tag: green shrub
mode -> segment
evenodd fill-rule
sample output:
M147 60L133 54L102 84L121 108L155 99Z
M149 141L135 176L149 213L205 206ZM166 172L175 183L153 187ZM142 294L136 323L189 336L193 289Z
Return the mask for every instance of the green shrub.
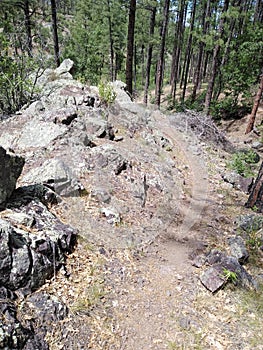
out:
M232 96L230 96L218 101L213 101L211 104L210 112L211 114L215 120L219 120L224 119L224 120L233 119L240 119L251 111L251 105L246 101L242 101L241 105L239 104L236 98Z
M101 101L107 105L109 105L111 104L115 101L116 97L116 93L113 88L111 84L103 81L101 81L98 86L99 92L99 94Z
M236 153L232 156L232 160L229 163L229 167L234 170L240 175L246 177L250 177L254 176L254 173L252 168L252 164L254 164L258 162L258 155L252 150L248 150L250 151L241 151Z

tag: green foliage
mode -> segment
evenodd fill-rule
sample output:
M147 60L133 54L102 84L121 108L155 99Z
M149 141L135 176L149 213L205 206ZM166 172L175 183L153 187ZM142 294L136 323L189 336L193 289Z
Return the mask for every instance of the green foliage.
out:
M236 97L231 96L227 96L227 97L218 101L213 101L212 103L210 112L213 117L215 120L228 119L237 119L242 118L242 117L250 112L252 107L250 103L248 101L244 100L239 103Z
M224 268L223 271L223 277L226 282L228 282L236 284L236 283L238 279L238 277L236 273L227 269Z
M115 101L116 97L116 93L113 88L111 84L104 81L101 81L98 86L99 91L99 95L101 100L104 104L109 105L113 103Z
M19 109L25 104L31 101L34 94L34 81L32 81L31 74L36 70L35 62L31 58L24 56L18 56L12 57L7 54L7 50L8 40L2 35L1 55L0 60L0 112L9 114L13 113Z
M248 150L250 151L243 152L239 152L235 153L232 157L232 159L228 164L230 168L234 170L240 175L246 177L252 177L254 174L252 167L252 163L253 164L257 163L258 159L257 160L258 157L256 153L252 150Z
M177 113L178 112L183 112L187 110L194 110L198 112L204 111L203 110L204 106L204 102L206 91L203 92L197 96L197 98L193 101L191 97L188 98L184 101L177 100L174 102L172 102L172 97L170 96L168 100L168 110L172 110L175 109Z

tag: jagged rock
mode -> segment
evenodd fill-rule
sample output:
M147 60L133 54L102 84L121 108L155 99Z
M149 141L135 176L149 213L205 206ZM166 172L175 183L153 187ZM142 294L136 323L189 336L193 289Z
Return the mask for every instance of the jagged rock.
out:
M207 289L213 293L220 289L225 283L225 280L223 276L223 270L221 266L219 265L211 267L210 268L206 270L201 274L200 279L202 283Z
M94 188L96 189L92 189L90 194L91 196L91 198L95 198L96 200L100 202L109 204L111 200L111 196L109 192L109 191L106 190L102 188Z
M60 124L69 125L71 124L73 120L77 118L77 112L76 108L72 106L73 107L69 107L58 109L60 110L54 109L46 112L43 117L45 121L50 121L56 124Z
M21 135L17 141L17 146L21 149L29 148L34 147L45 147L49 145L52 141L61 136L67 131L67 127L64 125L59 125L52 123L39 120L36 118L26 124L23 130Z
M16 186L16 182L22 171L25 162L23 158L7 152L4 148L0 146L0 201L0 205L6 201L10 197Z
M113 88L116 93L116 100L117 102L122 104L125 103L129 103L132 101L131 98L131 97L126 90L126 84L121 81L116 81L112 83Z
M47 279L52 277L55 272L64 262L64 253L71 252L76 241L76 231L69 226L62 223L51 213L47 209L45 205L37 198L30 195L30 187L27 193L26 188L17 190L16 195L13 194L14 200L8 203L9 210L1 212L0 227L0 256L1 260L0 273L0 285L14 291L19 289L25 294L27 294L43 285ZM17 227L25 220L31 230L24 230ZM7 217L13 224L13 225L6 221ZM31 217L33 221L26 220Z
M74 62L70 59L65 59L60 65L59 67L54 70L55 74L60 75L67 73L69 73L73 67L74 66Z
M263 148L263 143L259 141L254 141L251 146L253 148L259 151L261 151Z
M246 232L249 233L257 231L263 228L263 219L262 215L252 214L248 214L246 215L242 215L236 218L235 223L237 224L238 228L240 228Z
M109 207L107 208L103 208L102 207L101 212L106 218L108 223L110 224L117 225L121 223L121 216L119 212L114 208Z
M43 113L45 110L44 104L39 100L37 101L35 101L31 104L25 109L23 109L18 113L22 113L28 115L35 116L35 115Z
M250 288L256 288L257 286L255 281L238 261L235 257L230 256L226 256L223 252L217 250L213 250L207 257L207 262L212 266L205 270L200 276L200 280L205 287L210 291L214 293L224 286L228 282L232 282L243 287ZM234 273L236 277L235 281L228 280L227 273L228 271Z
M124 170L126 170L129 165L129 162L119 153L117 149L113 148L111 145L104 145L93 148L91 154L90 152L89 166L91 170L96 169L100 169L107 168L111 170L116 174L114 175L118 175Z
M70 167L64 163L61 159L51 159L44 162L43 165L38 168L33 169L26 174L21 180L23 184L46 184L52 187L57 194L64 196L78 195L80 190L84 189L83 185L80 182L74 175Z
M223 180L233 185L234 187L235 188L240 190L248 194L253 184L253 178L245 178L238 174L234 172L228 172L222 175Z
M13 302L7 300L3 301L1 299L0 308L0 321L1 319L0 328L0 348L5 350L18 349L23 349L31 334L30 330L23 327L21 323L17 319L17 314L15 306Z
M228 243L230 247L231 253L232 256L236 258L239 262L239 263L244 264L247 260L249 256L249 254L245 246L244 240L239 236L228 237Z

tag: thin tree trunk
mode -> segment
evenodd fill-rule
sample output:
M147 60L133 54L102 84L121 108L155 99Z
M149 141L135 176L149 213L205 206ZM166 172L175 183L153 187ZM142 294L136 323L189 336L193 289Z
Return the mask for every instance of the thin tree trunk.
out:
M170 0L165 0L164 8L163 21L161 31L161 41L159 57L158 64L157 63L156 81L155 98L155 102L159 109L160 106L161 96L162 83L163 81L164 59L165 45L167 29L169 14Z
M248 124L246 130L245 134L247 134L251 132L253 130L255 122L257 110L258 110L259 104L262 96L263 88L263 73L261 76L260 83L260 87L259 85L258 91L255 98L252 110Z
M202 78L201 71L205 46L205 43L201 40L199 44L199 50L195 74L194 83L192 94L192 102L195 101L197 93L198 88L201 86L201 82ZM210 11L211 7L210 4L210 0L206 1L206 7L204 7L204 9L202 19L202 25L203 29L202 31L204 38L206 34L209 26Z
M257 178L253 186L249 196L248 200L245 205L248 208L253 208L257 209L257 211L262 213L263 211L263 162L262 162Z
M192 13L191 15L191 19L190 32L188 41L186 57L185 56L186 66L184 78L184 82L181 100L184 101L186 92L186 88L188 80L188 76L190 64L192 49L192 34L194 27L195 16L196 10L196 0L194 0L193 5Z
M152 58L153 46L152 39L154 35L155 24L156 12L156 6L152 8L151 13L150 23L149 36L149 43L147 53L146 73L145 81L144 96L144 104L146 104L147 106L148 100L148 91L150 83L150 74L151 70Z
M27 36L27 48L28 54L31 58L32 57L32 53L33 49L32 40L31 23L30 14L29 4L29 0L25 0L24 3L23 7L25 16L25 24Z
M53 37L54 49L54 55L55 63L57 67L60 65L60 61L59 44L58 38L57 23L57 13L56 4L56 0L51 0L51 4L52 20Z
M205 100L205 110L206 114L209 114L210 110L211 100L212 102L212 97L214 89L215 81L217 75L219 63L219 55L221 47L219 43L217 43L214 49L213 55L212 68L211 77L209 82ZM218 31L219 33L217 40L218 38L218 40L222 38L223 37L225 20L223 16L223 14L227 11L229 4L229 0L225 0L224 5L223 12L222 12Z
M136 0L130 0L129 15L128 31L127 42L127 47L126 68L126 80L127 90L132 96L133 90L133 65L134 45L134 32L135 24L136 4Z
M172 57L171 72L170 78L171 90L171 94L173 97L173 102L175 102L176 90L176 86L177 80L179 76L179 66L180 58L182 47L182 42L184 26L185 1L186 0L181 0L180 3L180 7L178 15L178 19L175 31L175 38Z
M110 77L111 81L114 81L114 54L113 41L112 28L111 13L111 9L110 11L111 5L110 0L107 0L108 14L107 13L109 29L109 33L110 51Z

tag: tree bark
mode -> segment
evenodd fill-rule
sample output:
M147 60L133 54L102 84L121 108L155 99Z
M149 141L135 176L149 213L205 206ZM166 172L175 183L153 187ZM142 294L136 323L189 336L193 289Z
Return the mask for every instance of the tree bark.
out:
M136 0L130 0L129 15L128 31L127 42L127 47L126 68L126 80L127 90L132 96L133 92L133 65L134 45L134 32L135 24L136 4Z
M147 106L148 100L148 91L150 83L150 76L152 60L153 45L152 40L154 33L155 26L156 10L156 6L154 6L151 11L150 23L149 36L149 43L147 53L146 72L145 80L144 95L144 104L146 104Z
M170 0L165 0L164 9L163 21L161 31L161 40L159 58L157 66L156 79L155 100L155 102L159 109L160 105L161 97L161 92L163 79L164 63L164 59L165 45L167 29L169 14Z
M24 3L23 7L25 16L25 24L27 36L27 48L28 54L31 58L32 57L32 53L33 49L32 40L31 23L30 14L29 4L29 0L25 0Z
M114 52L113 43L114 45L113 38L112 28L111 11L111 4L110 0L107 0L107 9L108 13L107 13L109 29L109 33L110 51L110 77L111 81L114 81L115 74L114 73Z
M210 80L208 86L206 95L205 100L205 111L207 115L210 113L210 107L212 99L216 77L217 75L219 64L219 55L221 47L220 43L216 43L213 53L212 70ZM224 27L225 19L222 15L228 10L229 2L231 0L225 0L224 5L224 7L221 16L218 32L218 36L217 40L219 41L223 36L224 32Z
M201 40L199 44L199 50L196 68L194 82L194 84L191 98L193 103L194 100L195 101L198 89L201 85L202 76L201 71L205 46L205 43ZM204 7L202 19L202 26L203 28L202 32L204 37L205 37L209 26L210 12L210 0L208 0L205 7Z
M195 16L196 10L196 0L194 0L193 3L193 7L191 16L190 33L189 35L187 48L186 55L185 59L186 63L185 73L183 79L184 82L183 87L182 95L181 100L184 101L185 97L187 84L188 80L188 76L190 64L190 62L192 54L192 34L194 27Z
M263 73L261 76L260 83L260 87L259 85L258 91L255 98L252 110L248 124L246 130L245 134L247 134L251 132L253 130L255 122L257 110L258 110L259 104L262 96L263 88Z
M57 67L60 65L60 61L59 44L58 38L57 23L57 13L56 4L56 0L51 0L51 4L52 20L53 37L54 49L54 55L55 63Z
M262 213L263 211L263 162L262 162L257 178L253 186L249 197L248 200L245 205L248 208L256 208L257 210L258 211Z
M184 28L184 22L185 4L185 0L181 0L180 3L180 8L179 10L177 23L175 31L175 38L172 57L171 72L170 76L171 92L171 96L173 96L173 103L175 102L176 90L176 85L179 74L179 66L180 58L182 47L182 40Z

